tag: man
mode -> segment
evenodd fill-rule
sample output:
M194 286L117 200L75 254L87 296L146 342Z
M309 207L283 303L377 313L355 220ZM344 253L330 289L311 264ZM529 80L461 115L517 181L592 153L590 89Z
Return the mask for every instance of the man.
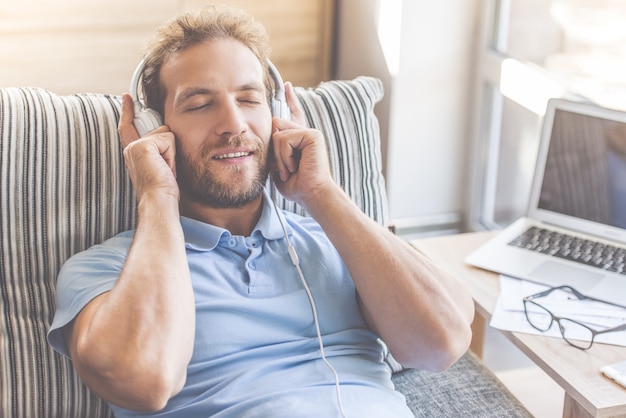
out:
M228 9L208 8L195 15L185 15L161 27L147 54L144 76L148 105L160 111L165 125L140 138L133 126L133 105L130 96L124 94L119 129L126 163L138 200L138 229L121 234L68 260L58 280L58 308L49 338L58 351L70 356L81 379L111 405L117 416L147 415L177 417L411 416L402 396L394 391L377 339L382 337L397 360L407 366L438 370L446 368L465 352L470 340L473 303L460 284L362 213L331 179L322 134L295 122L271 117L267 83L267 38L261 26L246 15ZM316 318L282 230L279 217L263 188L269 172L282 194L304 206L312 219L282 212L289 240L297 250L301 270L317 307ZM302 120L302 111L290 85L286 88L294 119ZM322 349L315 329L319 324Z

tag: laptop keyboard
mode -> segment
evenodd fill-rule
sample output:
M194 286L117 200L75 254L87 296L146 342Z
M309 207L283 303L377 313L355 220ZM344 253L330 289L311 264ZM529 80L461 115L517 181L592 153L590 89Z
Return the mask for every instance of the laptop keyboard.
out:
M616 272L622 275L626 275L626 249L578 237L536 227L531 227L524 232L508 244L515 246L592 266L613 272Z

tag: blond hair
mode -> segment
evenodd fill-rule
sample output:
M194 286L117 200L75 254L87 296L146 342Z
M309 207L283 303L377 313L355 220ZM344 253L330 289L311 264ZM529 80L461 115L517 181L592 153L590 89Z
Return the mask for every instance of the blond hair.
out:
M142 77L142 85L147 106L157 111L162 115L165 97L165 92L160 80L160 70L162 65L170 56L187 48L208 40L231 39L237 40L250 49L260 62L265 72L265 82L268 93L272 91L273 85L268 74L267 61L270 51L268 35L263 25L256 21L252 16L240 9L223 6L207 6L195 12L187 12L165 23L157 29L156 33L147 46L144 61L144 67Z

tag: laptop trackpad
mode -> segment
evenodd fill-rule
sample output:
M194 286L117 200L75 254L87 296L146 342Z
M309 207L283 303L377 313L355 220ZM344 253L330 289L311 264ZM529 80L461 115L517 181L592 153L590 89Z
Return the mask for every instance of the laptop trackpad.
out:
M603 276L603 274L593 273L564 264L552 261L546 261L541 264L531 273L531 277L535 279L539 282L547 284L552 286L567 285L571 286L577 290L583 292L594 286Z

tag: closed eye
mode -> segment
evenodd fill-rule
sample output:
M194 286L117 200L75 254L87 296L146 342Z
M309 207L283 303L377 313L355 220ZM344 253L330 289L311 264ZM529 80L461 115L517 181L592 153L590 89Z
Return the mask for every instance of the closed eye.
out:
M191 112L198 111L203 109L208 108L212 105L212 102L207 102L209 103L205 103L194 106L188 107L186 110L186 112Z
M240 100L241 103L244 103L254 105L258 105L262 103L256 100Z
M240 90L237 96L238 102L243 104L255 106L263 104L265 100L264 90L261 90L258 88L250 86L246 86Z

